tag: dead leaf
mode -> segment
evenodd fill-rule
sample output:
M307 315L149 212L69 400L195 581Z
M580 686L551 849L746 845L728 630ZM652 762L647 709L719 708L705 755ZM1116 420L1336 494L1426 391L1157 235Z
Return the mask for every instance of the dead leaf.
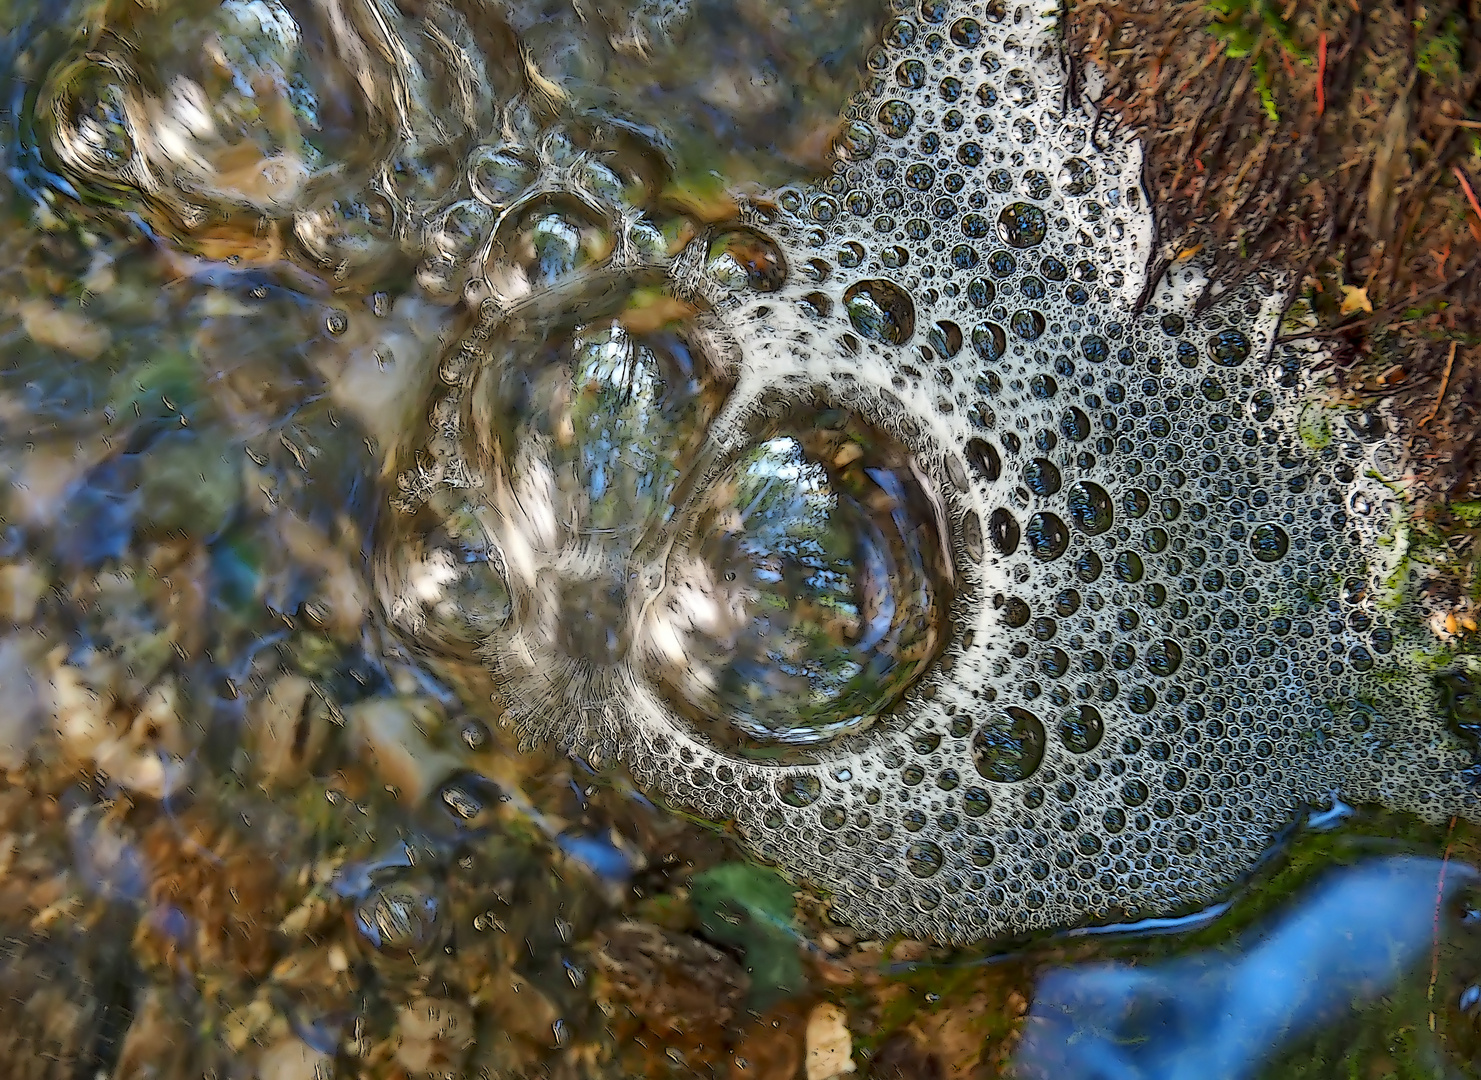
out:
M1343 296L1340 307L1340 314L1347 315L1359 311L1372 314L1373 310L1372 304L1368 297L1366 287L1362 288L1344 284L1341 288Z

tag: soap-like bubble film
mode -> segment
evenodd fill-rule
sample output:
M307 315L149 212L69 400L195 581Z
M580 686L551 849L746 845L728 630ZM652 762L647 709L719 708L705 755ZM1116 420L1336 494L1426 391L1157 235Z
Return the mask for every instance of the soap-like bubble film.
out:
M1203 305L1204 279L1187 260L1147 282L1155 237L1136 144L1110 132L1068 83L1054 19L1030 4L898 3L838 126L827 177L747 201L732 220L681 220L656 204L670 167L661 146L621 118L566 115L536 79L515 96L471 25L436 5L417 34L390 4L207 4L185 32L137 18L142 51L97 44L54 68L41 92L41 131L52 156L101 197L127 188L189 230L248 211L272 222L292 258L338 287L368 289L403 272L437 303L464 311L432 365L401 382L408 424L377 434L385 493L371 567L385 619L406 644L444 663L487 667L496 689L487 707L523 733L626 768L676 806L733 826L758 855L833 895L837 919L871 930L958 941L1092 920L1179 912L1223 894L1306 806L1332 798L1378 801L1435 819L1476 812L1467 750L1438 720L1391 532L1402 470L1379 417L1318 405L1309 346L1278 341L1283 283L1260 273ZM378 927L414 899L379 897L359 918Z

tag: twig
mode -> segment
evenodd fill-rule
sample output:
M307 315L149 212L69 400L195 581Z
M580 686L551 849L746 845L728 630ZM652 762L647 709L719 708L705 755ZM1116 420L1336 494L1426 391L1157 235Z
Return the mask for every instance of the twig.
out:
M1478 219L1481 220L1481 206L1465 175L1460 166L1456 165L1452 169L1462 187L1469 202Z
M1453 835L1457 819L1453 814L1450 819L1446 845L1439 870L1437 892L1433 918L1432 969L1428 987L1427 1000L1431 1007L1428 1019L1430 1032L1435 1032L1436 1020L1433 1008L1434 994L1438 976L1440 941L1440 925L1443 902L1445 878L1452 847Z
M1327 37L1326 32L1322 31L1319 36L1318 48L1317 83L1316 89L1318 118L1324 114L1325 102L1325 90L1324 86L1327 57Z
M1481 121L1465 119L1457 119L1444 116L1441 116L1435 119L1441 124L1473 129L1481 129Z
M1300 333L1280 335L1275 341L1279 344L1311 338L1322 338L1339 337L1352 330L1372 323L1382 323L1408 308L1416 307L1434 297L1442 295L1469 277L1472 272L1481 267L1481 255L1477 255L1466 264L1450 279L1397 304L1386 307L1360 319L1350 321L1331 328L1306 331ZM1390 325L1404 325L1411 319Z
M1457 341L1452 340L1440 387L1432 409L1419 423L1419 427L1426 427L1438 414L1450 381L1457 350Z

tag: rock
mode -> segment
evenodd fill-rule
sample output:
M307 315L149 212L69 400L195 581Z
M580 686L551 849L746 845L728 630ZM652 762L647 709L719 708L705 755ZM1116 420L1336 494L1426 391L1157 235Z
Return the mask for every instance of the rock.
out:
M667 930L650 923L625 921L608 928L598 939L594 960L603 974L602 991L609 1004L628 1010L654 1033L665 1037L696 1034L724 1027L743 1006L751 979L730 956L690 935Z
M133 793L156 799L163 799L184 788L191 771L184 757L189 748L179 707L177 684L171 675L158 680L133 711L117 698L114 673L106 662L97 663L85 671L71 665L58 664L46 689L56 732L67 754L90 764Z
M386 785L394 790L398 798L410 804L419 804L447 778L461 768L462 762L455 756L434 747L429 736L441 723L440 711L434 703L424 698L369 698L347 710L346 721L352 738L362 750L368 763Z
M460 1074L463 1061L474 1041L475 1027L472 1010L465 1004L447 999L435 998L420 998L401 1008L398 1013L398 1029L399 1041L395 1056L397 1063L414 1076L455 1076Z
M330 1080L334 1074L333 1057L313 1048L294 1036L290 1036L275 1043L262 1053L258 1060L256 1075L257 1080Z
M511 1035L520 1037L538 1046L549 1047L555 1045L555 1025L560 1021L560 1014L548 997L532 984L517 974L509 972L503 986L498 986L482 994L499 1025ZM496 977L495 984L503 981Z
M818 1005L809 1014L806 1030L806 1080L825 1080L855 1071L856 1066L851 1057L852 1046L844 1009L834 1004L825 1002Z
M21 625L29 623L34 616L40 599L45 594L48 584L47 577L43 571L30 561L23 561L0 566L0 618Z
M268 787L289 785L302 779L309 774L328 737L332 724L326 707L315 691L312 681L299 675L283 674L271 684L264 695L253 703L248 712L248 723L252 741L252 764L261 782Z
M0 640L0 769L15 769L24 765L38 733L42 709L37 686L32 673L34 665L27 655L20 635Z
M107 328L76 312L57 307L44 299L29 299L15 305L15 309L28 336L38 344L64 350L84 359L96 359L111 343L111 334Z

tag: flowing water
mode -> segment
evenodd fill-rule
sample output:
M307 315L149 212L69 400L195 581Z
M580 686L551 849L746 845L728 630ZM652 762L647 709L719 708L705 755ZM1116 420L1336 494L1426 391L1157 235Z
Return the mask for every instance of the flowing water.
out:
M1470 1075L1479 1010L1471 677L1426 630L1403 524L1403 462L1380 414L1324 402L1318 350L1280 339L1304 318L1271 274L1215 296L1190 261L1149 280L1155 237L1135 143L1113 133L1062 58L1054 14L1015 4L680 0L578 4L460 0L100 0L3 7L6 232L0 238L0 619L0 917L5 933L0 1061L5 1077L835 1076L1057 1076Z

